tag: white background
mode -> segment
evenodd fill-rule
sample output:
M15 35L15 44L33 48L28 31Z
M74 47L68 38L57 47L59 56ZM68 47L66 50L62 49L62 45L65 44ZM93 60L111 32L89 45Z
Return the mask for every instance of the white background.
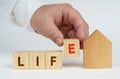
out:
M89 25L90 30L90 34L97 29L101 31L104 35L112 41L113 49L112 48L113 52L113 68L111 69L84 69L82 66L83 62L82 51L81 52L81 56L72 58L63 57L63 69L61 70L14 70L12 66L13 66L13 62L12 55L16 50L58 50L63 49L63 47L59 47L55 45L52 41L40 35L27 31L26 29L19 26L15 24L11 21L7 20L7 18L1 15L0 16L0 79L20 79L18 78L25 79L41 79L49 79L47 78L54 79L71 79L73 78L78 79L82 78L80 79L99 79L120 79L119 72L120 74L120 0L78 0L54 0L56 1L50 0L44 0L44 2L48 4L51 3L62 3L64 2L72 4L74 8L76 8L81 14L87 22Z

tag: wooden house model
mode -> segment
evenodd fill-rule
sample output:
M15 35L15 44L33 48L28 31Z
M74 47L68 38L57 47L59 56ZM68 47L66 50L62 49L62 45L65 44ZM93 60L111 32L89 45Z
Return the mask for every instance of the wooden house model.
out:
M85 40L84 43L84 49L83 60L83 64L84 68L112 68L112 42L101 33L101 32L97 30L92 34L90 35L92 36L87 37L89 38Z

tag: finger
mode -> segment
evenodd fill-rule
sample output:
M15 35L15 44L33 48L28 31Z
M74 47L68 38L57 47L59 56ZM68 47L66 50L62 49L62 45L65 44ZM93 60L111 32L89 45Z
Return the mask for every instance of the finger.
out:
M76 33L77 37L81 40L79 41L84 41L87 35L87 33L84 33L88 30L83 30L87 27L89 26L87 24L82 17L75 9L71 8L67 9L67 10L63 12L64 18L64 20L68 20L64 22L69 23L73 25L76 31Z
M85 30L85 35L86 39L85 37L86 40L89 35L89 27L86 27Z
M62 24L59 29L60 29L60 30L64 36L64 38L68 38L68 34L69 30L73 28L73 26L64 24Z
M88 29L87 31L86 29L88 26L81 16L79 14L78 17L74 18L74 21L70 21L73 22L75 30L76 30L76 33L77 37L81 40L79 41L84 41L86 38Z
M49 26L50 27L46 29L48 29L48 36L47 37L49 38L57 44L58 46L62 46L63 44L63 34L61 32L54 23L51 22ZM48 24L49 24L49 23L48 22Z
M68 35L68 38L76 38L76 33L75 29L71 29L68 33L67 37Z

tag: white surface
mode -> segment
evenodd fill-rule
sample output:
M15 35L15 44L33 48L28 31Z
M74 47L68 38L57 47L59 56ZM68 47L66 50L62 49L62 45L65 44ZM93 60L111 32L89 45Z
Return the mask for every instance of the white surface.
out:
M120 79L119 72L120 74L120 52L119 54L120 48L120 22L119 24L120 18L120 0L99 0L101 1L95 0L89 0L91 1L85 0L59 0L61 1L57 0L53 1L54 0L43 0L47 3L57 3L68 2L72 4L81 14L88 23L89 25L90 30L90 34L96 29L98 29L112 41L113 45L113 68L111 69L83 69L82 64L82 59L83 61L82 54L80 57L74 58L63 58L63 69L61 70L14 70L12 67L13 62L12 57L13 52L17 50L53 50L64 49L61 47L56 46L52 41L40 35L35 34L31 32L25 30L24 28L20 27L7 19L7 18L1 15L0 16L0 78L3 79L20 79L18 78L27 79L41 79L39 78L45 79L49 79L47 78L54 79L73 79L71 78L80 79L91 79L89 78L96 79Z

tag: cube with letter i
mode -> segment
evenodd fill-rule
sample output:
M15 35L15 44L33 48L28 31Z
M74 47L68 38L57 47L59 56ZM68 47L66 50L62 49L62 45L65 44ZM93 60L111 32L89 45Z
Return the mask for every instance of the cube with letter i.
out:
M29 58L30 57L29 59L31 60L29 60L30 62L30 69L45 69L45 51L31 51L30 54Z
M80 44L79 39L64 39L64 56L80 56Z

